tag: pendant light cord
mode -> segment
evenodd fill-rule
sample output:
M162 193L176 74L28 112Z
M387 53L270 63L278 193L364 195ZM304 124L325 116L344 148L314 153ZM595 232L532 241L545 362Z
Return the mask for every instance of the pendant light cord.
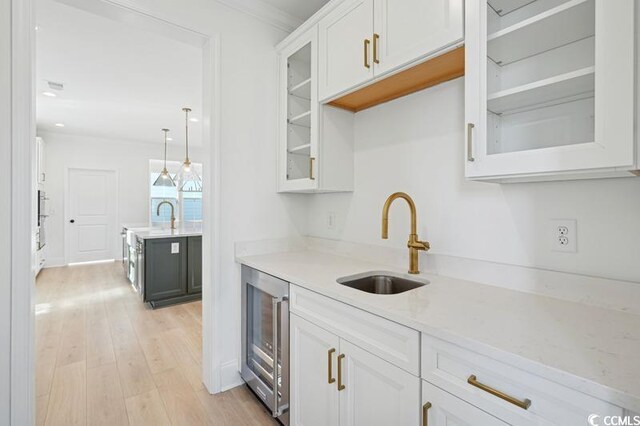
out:
M182 108L185 113L185 139L186 155L186 159L187 163L189 161L188 144L188 134L189 136L188 127L188 120L189 112L192 110L189 108Z
M164 170L166 170L167 152L167 135L169 131L169 129L162 129L162 130L164 133Z

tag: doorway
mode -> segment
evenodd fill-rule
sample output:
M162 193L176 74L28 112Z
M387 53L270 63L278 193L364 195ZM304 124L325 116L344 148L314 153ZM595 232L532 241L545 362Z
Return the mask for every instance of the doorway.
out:
M14 236L2 250L5 255L8 275L7 290L11 295L6 311L10 313L11 321L7 323L7 337L9 331L11 348L0 360L7 367L0 372L12 397L10 403L12 423L21 424L33 424L35 400L34 395L34 318L35 298L32 264L33 248L29 236L31 232L31 211L34 205L29 189L31 181L31 142L34 138L33 104L34 88L33 73L35 66L33 51L35 37L34 0L8 0L1 2L7 37L3 44L14 48L3 50L3 59L12 65L13 74L1 74L6 78L6 86L0 86L2 93L8 94L8 104L14 107L6 114L2 114L8 125L4 127L11 140L7 152L11 167L7 167L11 187L7 188L13 220L9 223L3 220L6 229L12 229ZM222 331L223 318L215 318L214 302L220 291L219 245L220 211L220 63L220 38L218 32L205 29L200 32L183 26L167 17L125 2L105 0L58 0L63 3L134 24L140 27L173 35L180 40L197 44L203 48L203 145L204 181L209 183L203 189L203 219L207 223L203 230L203 257L211 260L203 265L203 354L202 377L208 390L212 392L221 391L220 362L222 347L212 345ZM83 163L72 167L85 167ZM9 384L9 370L12 378Z
M65 240L68 248L68 263L80 263L115 259L116 240L113 238L116 234L117 198L117 177L115 171L109 170L69 169L66 195L67 205Z

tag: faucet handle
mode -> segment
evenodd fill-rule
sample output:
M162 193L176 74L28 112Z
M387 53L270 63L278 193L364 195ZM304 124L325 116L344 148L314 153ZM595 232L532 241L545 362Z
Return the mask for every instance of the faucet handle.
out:
M426 241L422 241L416 240L416 241L408 243L408 247L413 249L426 251L430 249L430 243Z

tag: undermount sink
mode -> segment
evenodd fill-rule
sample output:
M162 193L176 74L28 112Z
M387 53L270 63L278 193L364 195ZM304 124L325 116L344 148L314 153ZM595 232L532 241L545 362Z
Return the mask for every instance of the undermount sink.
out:
M385 271L374 271L340 278L337 281L339 284L372 294L389 295L402 293L411 290L427 285L430 281L423 279L410 277L406 275Z

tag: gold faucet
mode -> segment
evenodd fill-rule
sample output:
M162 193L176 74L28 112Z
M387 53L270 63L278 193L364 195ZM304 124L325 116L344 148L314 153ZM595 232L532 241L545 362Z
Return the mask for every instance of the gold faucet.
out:
M173 230L177 229L175 227L174 205L170 202L168 201L163 201L158 204L157 209L157 216L161 215L160 214L160 207L164 204L168 204L171 208L171 229Z
M409 274L419 274L418 261L418 251L423 250L425 251L430 249L430 244L426 241L419 241L418 238L416 228L416 208L414 202L410 196L403 192L396 192L388 197L384 205L382 215L382 239L388 239L388 217L389 209L394 200L398 198L403 198L409 205L411 217L411 228L409 238L407 245L409 249Z

